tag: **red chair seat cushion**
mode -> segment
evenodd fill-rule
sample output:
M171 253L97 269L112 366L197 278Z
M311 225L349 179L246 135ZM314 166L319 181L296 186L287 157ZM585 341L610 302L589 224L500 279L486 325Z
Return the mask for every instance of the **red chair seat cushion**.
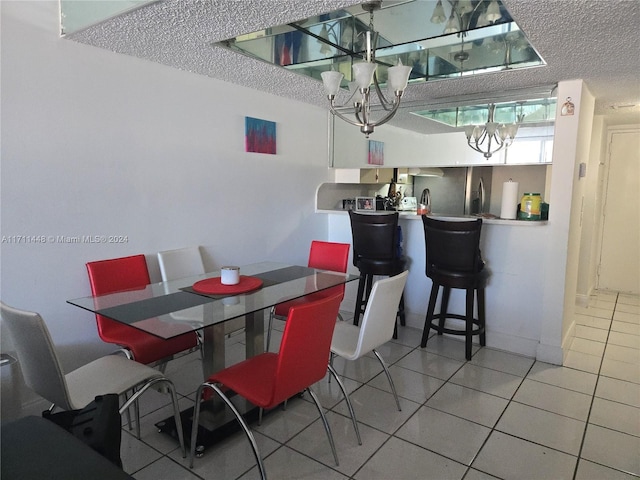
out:
M165 340L125 324L120 323L100 315L99 327L100 325L100 336L103 341L120 345L128 349L133 353L134 359L138 362L145 364L149 364L168 357L176 353L191 349L197 346L197 336L192 332L173 338L169 340Z
M215 383L220 383L232 390L249 401L256 406L267 409L271 408L281 401L273 403L274 386L278 355L274 353L269 352L261 354L229 367L209 377L208 382Z

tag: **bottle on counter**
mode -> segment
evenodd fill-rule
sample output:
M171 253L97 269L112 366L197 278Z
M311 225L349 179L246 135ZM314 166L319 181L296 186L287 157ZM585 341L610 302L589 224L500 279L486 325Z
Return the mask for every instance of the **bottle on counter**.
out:
M540 193L524 193L520 203L520 207L518 213L518 219L523 220L541 220L541 208L542 202Z

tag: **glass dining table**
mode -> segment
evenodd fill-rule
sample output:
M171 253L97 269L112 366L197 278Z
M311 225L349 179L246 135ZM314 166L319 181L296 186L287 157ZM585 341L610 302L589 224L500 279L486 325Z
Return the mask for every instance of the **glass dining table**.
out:
M150 284L143 288L68 300L70 304L128 325L164 339L169 339L195 331L201 331L203 354L203 372L205 380L212 374L225 368L225 323L243 317L245 321L246 359L264 352L264 327L265 311L279 303L298 298L359 279L356 275L272 262L261 262L240 267L240 278L247 277L260 284L258 288L239 294L209 294L196 291L197 286L208 280L220 280L220 271L169 281ZM237 430L238 423L222 403L211 401L202 403L198 439L199 448L216 443ZM193 406L181 413L185 442L190 440ZM244 413L248 421L254 421L257 409L240 398L236 400L238 409ZM160 431L176 437L175 422L170 417L156 424Z
M272 262L261 262L240 267L240 276L259 280L261 287L247 292L233 295L200 293L194 289L194 285L203 281L220 277L220 271L169 281L150 284L141 289L129 290L98 296L88 296L67 301L73 305L131 326L163 339L169 339L195 331L201 331L203 340L203 371L205 379L225 367L225 341L224 324L236 318L245 317L246 353L247 358L264 352L264 312L279 303L301 297L358 279L355 275Z

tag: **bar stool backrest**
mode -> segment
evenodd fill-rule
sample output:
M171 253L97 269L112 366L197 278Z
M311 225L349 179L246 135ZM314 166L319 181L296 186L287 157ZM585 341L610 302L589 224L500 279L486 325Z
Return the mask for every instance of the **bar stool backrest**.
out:
M473 221L444 221L431 218L427 216L423 216L426 250L426 275L430 276L434 269L443 272L477 273L484 267L479 248L482 220L479 218Z
M360 259L363 258L374 260L392 260L397 257L398 229L398 218L399 216L397 212L384 214L360 214L350 210L349 212L352 230L353 246L353 264L357 267Z

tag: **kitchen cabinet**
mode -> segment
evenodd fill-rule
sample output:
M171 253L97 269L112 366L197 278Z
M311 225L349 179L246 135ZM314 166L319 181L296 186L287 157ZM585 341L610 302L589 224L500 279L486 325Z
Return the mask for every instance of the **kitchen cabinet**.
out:
M392 180L394 176L394 168L364 168L360 170L360 183L365 184L389 184ZM396 183L401 184L407 183L408 173L407 167L402 169L398 169Z

